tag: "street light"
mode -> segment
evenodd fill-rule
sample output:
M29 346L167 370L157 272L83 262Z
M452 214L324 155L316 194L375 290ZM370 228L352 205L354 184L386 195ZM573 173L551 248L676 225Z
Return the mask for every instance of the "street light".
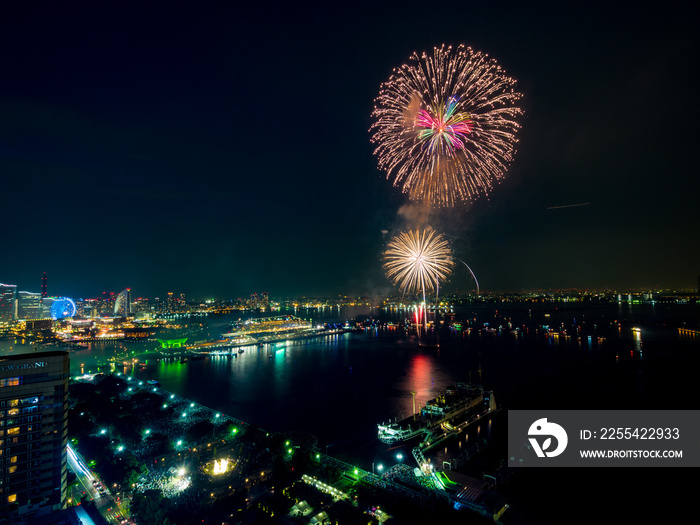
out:
M400 453L399 452L396 456L396 457L398 461L402 461L403 459L403 455Z

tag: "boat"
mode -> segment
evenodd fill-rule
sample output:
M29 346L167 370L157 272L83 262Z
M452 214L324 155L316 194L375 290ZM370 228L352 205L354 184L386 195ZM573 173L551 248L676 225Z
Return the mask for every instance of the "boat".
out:
M496 409L495 400L491 391L487 391L482 387L458 382L456 386L446 388L446 393L429 401L416 413L398 422L378 423L378 438L382 443L391 444L410 440L421 435L428 434L444 423L459 424L473 416L482 414Z

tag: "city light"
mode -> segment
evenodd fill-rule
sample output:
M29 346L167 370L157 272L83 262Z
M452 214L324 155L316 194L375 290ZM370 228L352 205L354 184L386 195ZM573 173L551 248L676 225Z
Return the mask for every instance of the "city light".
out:
M219 460L215 460L214 464L213 473L215 475L219 475L225 473L228 469L228 461L227 459L226 459Z

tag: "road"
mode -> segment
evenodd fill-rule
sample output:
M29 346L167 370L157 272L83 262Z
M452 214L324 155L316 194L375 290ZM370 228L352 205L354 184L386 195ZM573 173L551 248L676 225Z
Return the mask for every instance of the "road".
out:
M120 520L117 516L123 515L117 503L105 487L103 496L93 482L97 482L99 487L104 487L104 485L89 469L81 458L69 444L67 448L68 466L76 475L78 480L78 490L73 492L74 501L79 501L84 492L88 499L94 501L97 508L101 515L110 523L119 525ZM84 515L88 516L83 509L80 509ZM83 523L88 523L84 519ZM91 519L89 523L93 523Z

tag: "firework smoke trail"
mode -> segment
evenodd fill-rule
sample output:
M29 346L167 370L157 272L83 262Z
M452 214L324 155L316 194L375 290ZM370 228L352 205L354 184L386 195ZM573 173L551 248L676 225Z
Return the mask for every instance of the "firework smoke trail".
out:
M467 263L460 259L459 259L466 267L468 269L476 284L477 294L478 297L480 294L479 284L477 279L474 273L471 268L467 265Z
M403 293L407 291L415 292L422 291L425 299L426 292L437 288L441 279L445 279L450 275L453 265L451 250L446 239L431 228L421 230L402 232L390 241L384 254L384 268L389 278L402 289Z
M433 50L433 54L411 55L410 62L394 70L388 81L382 84L372 114L373 122L370 129L380 169L386 171L387 177L413 200L420 200L435 206L452 206L457 203L471 201L481 194L489 194L495 182L501 180L513 156L520 124L516 121L524 112L515 105L521 96L515 89L515 80L507 76L500 66L486 55L461 45L455 49L443 46Z

